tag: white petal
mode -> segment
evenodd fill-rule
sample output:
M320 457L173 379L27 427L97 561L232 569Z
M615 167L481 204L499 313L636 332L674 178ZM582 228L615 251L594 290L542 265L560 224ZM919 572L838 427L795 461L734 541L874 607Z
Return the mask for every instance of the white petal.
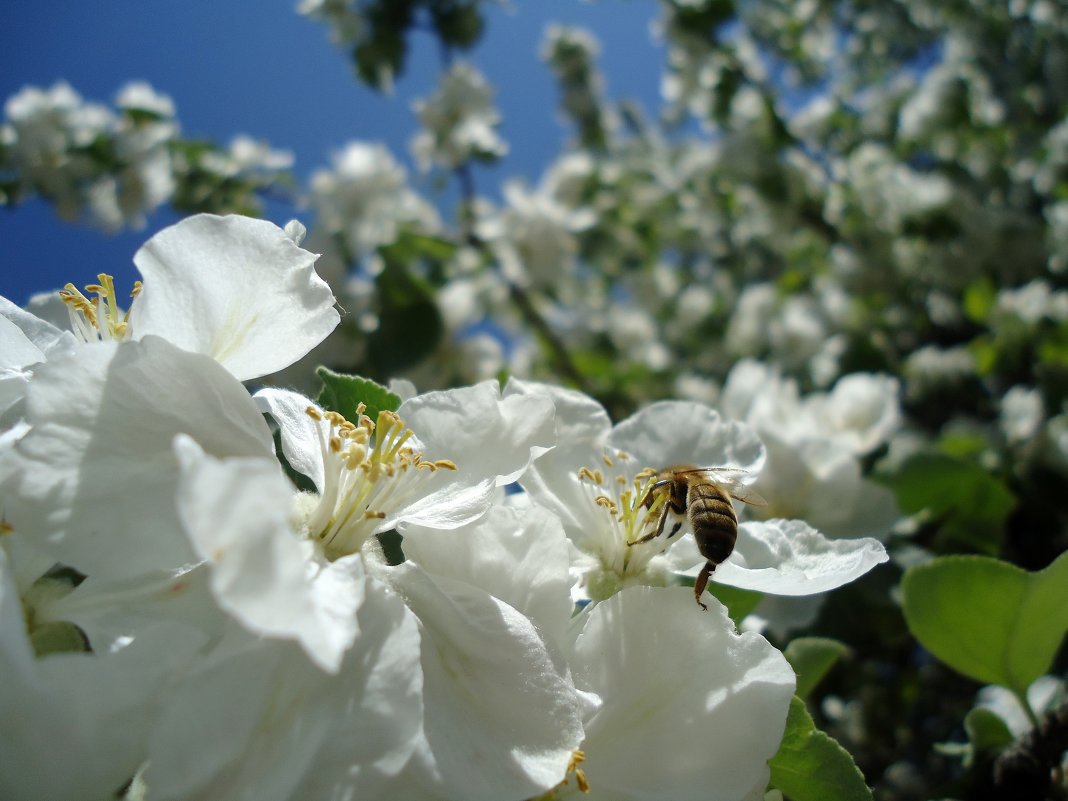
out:
M296 640L320 669L336 673L344 654L357 636L355 612L363 598L363 567L358 557L327 563L314 559L311 544L298 541L290 522L293 490L274 459L215 459L205 454L193 440L179 435L174 446L182 469L177 494L179 514L197 554L211 564L211 588L221 607L238 619L246 628L259 635Z
M424 729L444 796L480 801L536 797L561 780L572 753L581 741L580 699L567 674L567 667L550 653L534 625L509 605L469 585L428 574L409 562L387 571L388 577L420 620L422 629L422 664L424 676Z
M212 356L242 381L266 375L288 366L306 354L329 334L340 321L329 286L316 275L313 266L317 256L299 248L285 232L270 222L243 217L200 214L186 219L154 235L133 258L144 279L143 290L131 307L130 319L135 338L156 334L187 350Z
M571 613L568 541L557 518L546 510L532 506L522 510L494 505L482 519L463 527L447 531L410 526L402 527L404 555L428 572L477 587L506 602L532 620L551 642L561 642Z
M42 355L47 356L72 348L76 343L72 334L68 331L61 329L30 311L21 308L6 298L0 297L0 316L20 330L24 336ZM0 360L2 364L12 364L10 355L5 354ZM5 352L6 348L0 348L0 353ZM26 361L21 364L29 364L34 362ZM52 293L53 297L58 299L58 295Z
M559 517L570 537L581 541L584 532L601 523L591 512L588 496L577 478L577 471L582 467L594 467L599 464L611 429L611 422L605 410L596 401L577 391L530 382L511 380L508 389L525 394L548 396L555 406L554 425L557 439L555 449L536 459L520 482L537 503L550 510Z
M497 486L514 482L535 457L550 449L555 441L552 403L547 397L507 392L502 395L497 381L486 381L474 386L423 394L401 404L398 414L418 436L425 447L424 457L428 459L451 459L458 467L457 476L474 475L480 479L487 476L494 478Z
M273 388L264 388L255 393L254 397L260 409L272 416L279 428L282 451L286 459L296 472L309 478L321 494L324 486L324 470L320 432L320 424L305 412L311 406L321 413L320 407L304 395L292 391Z
M26 419L32 428L4 457L11 459L12 473L6 477L5 513L14 526L61 562L97 577L129 576L148 570L172 568L190 561L194 556L178 525L174 497L179 469L170 444L177 433L191 434L208 452L221 456L252 456L273 458L273 444L266 423L242 385L212 359L180 350L155 336L139 342L101 343L58 355L38 369L27 390Z
M658 469L677 464L690 464L698 466L732 466L756 474L762 468L765 456L763 446L756 434L748 425L734 421L727 422L714 410L696 403L679 401L662 401L646 407L615 427L610 438L610 444L640 458L644 466Z
M289 643L256 639L243 632L233 634L214 655L175 688L150 744L150 766L145 778L160 800L207 801L238 798L277 801L294 798L387 799L386 783L398 774L413 752L421 723L419 637L415 620L400 601L373 580L358 614L360 636L335 675L324 675Z
M675 801L738 801L770 775L766 762L778 749L795 683L794 673L783 656L758 634L736 634L724 608L710 599L708 612L698 608L688 589L631 587L592 608L576 644L571 664L578 686L601 696L603 705L586 724L585 771L593 799L671 799Z
M19 327L5 316L0 315L0 368L21 368L44 361L45 357L41 349L33 343Z
M0 740L0 796L7 801L66 801L73 798L109 798L135 773L145 758L145 743L162 684L172 671L179 669L192 650L178 629L170 627L144 634L115 654L58 654L36 661L25 633L22 611L3 552L0 548L0 675L0 717L4 722L4 733Z
M729 585L779 595L809 595L834 589L854 580L889 558L885 549L877 540L869 538L829 540L802 520L772 520L740 524L737 544L730 557L713 574L713 580Z

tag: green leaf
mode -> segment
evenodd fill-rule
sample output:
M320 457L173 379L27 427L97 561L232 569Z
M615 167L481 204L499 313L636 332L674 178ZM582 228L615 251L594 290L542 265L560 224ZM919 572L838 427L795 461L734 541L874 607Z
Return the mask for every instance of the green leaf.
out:
M907 460L889 482L903 511L914 514L925 510L941 522L942 534L952 543L968 546L992 554L999 546L1005 522L1015 504L1015 497L1004 484L978 465L941 453L928 452L916 454Z
M729 615L736 625L740 624L743 619L754 610L763 597L762 593L751 590L742 589L712 581L707 585L707 591L719 600L727 609Z
M997 288L994 283L987 275L971 284L966 288L963 297L963 309L967 317L971 320L978 323L985 323L996 302Z
M982 707L978 707L971 710L965 718L964 723L964 728L975 751L984 751L999 752L1016 741L1005 721L992 710Z
M1023 696L1033 681L1048 671L1068 629L1068 552L1041 571L1032 573L997 559L977 556L947 556L908 570L902 580L903 609L909 630L928 651L955 670L978 681L1004 686Z
M799 637L790 642L783 653L797 674L797 683L796 694L804 699L838 660L848 652L848 647L839 641L827 638L815 637Z
M377 298L379 303L379 324L377 329L368 336L368 357L378 375L387 376L397 374L431 353L444 334L444 323L431 286L428 282L412 274L404 264L396 261L383 249L386 265L375 281Z
M57 653L86 652L91 650L87 639L84 633L79 627L72 623L58 621L45 623L35 627L30 636L30 641L35 654L38 658Z
M385 387L369 379L338 373L324 367L318 367L316 373L324 383L315 401L325 409L336 411L355 423L358 416L356 411L359 404L363 403L366 407L363 413L373 421L377 420L379 412L383 410L394 411L399 407L402 399Z
M771 773L770 785L779 790L792 801L871 801L872 793L850 754L830 736L817 729L801 698L794 696L791 702L783 739L778 752L769 762Z

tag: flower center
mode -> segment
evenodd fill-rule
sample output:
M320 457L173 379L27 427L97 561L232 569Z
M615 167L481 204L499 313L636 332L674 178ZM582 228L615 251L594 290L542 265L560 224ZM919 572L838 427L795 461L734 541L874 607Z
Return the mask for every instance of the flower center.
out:
M60 298L67 306L73 332L84 342L103 341L123 341L129 338L128 313L120 310L112 276L105 274L98 274L99 284L86 285L85 290L92 298L86 296L71 283L67 283L59 293ZM136 281L131 292L131 298L136 298L140 292L142 285L140 281Z
M602 455L603 467L581 467L577 475L592 504L596 506L599 523L580 546L598 560L599 568L585 578L592 599L605 599L628 583L663 583L667 580L666 573L649 564L676 539L663 536L641 541L647 535L655 531L668 499L667 492L652 492L658 471L647 467L638 470L635 458L622 451Z
M324 424L318 426L325 473L322 494L307 523L309 534L320 542L327 557L333 559L357 552L372 534L383 529L383 522L419 493L431 476L439 470L457 470L455 463L446 459L432 461L424 459L413 443L413 433L395 412L380 410L375 423L364 412L366 407L361 403L357 408L358 422L354 424L338 413L309 407L305 411L313 420Z

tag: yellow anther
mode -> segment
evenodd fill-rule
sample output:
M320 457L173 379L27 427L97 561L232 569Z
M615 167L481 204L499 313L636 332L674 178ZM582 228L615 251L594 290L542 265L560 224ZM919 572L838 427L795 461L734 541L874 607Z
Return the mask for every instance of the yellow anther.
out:
M452 460L446 459L439 459L434 462L434 464L437 468L449 470L453 470L454 471L458 469L457 465Z
M3 519L0 523L0 536L5 535L11 535L14 531L14 526L9 522Z
M318 409L312 406L308 406L305 410L305 413L312 419L320 422L323 418L322 414L320 413Z
M602 459L606 467L610 468L614 466L614 462L607 453L602 455Z
M386 516L385 512L377 511L379 512L365 511L364 517L368 519L384 519Z

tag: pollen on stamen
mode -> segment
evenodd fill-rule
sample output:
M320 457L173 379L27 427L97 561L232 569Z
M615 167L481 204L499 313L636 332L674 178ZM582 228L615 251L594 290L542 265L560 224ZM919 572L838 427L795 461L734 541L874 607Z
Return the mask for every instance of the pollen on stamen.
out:
M113 279L109 274L98 274L99 283L85 285L85 291L95 296L91 299L85 295L71 283L67 283L58 294L62 302L67 306L74 332L85 341L109 340L122 341L128 338L128 312L121 314ZM132 298L141 292L140 281L131 293Z
M603 476L598 469L598 471L594 471L587 467L581 467L578 472L578 476L579 480L586 480L599 485L603 485Z
M585 793L589 793L590 787L584 771L580 766L586 759L584 752L581 750L575 750L572 755L567 767L567 774L574 774L577 786L580 792ZM565 778L563 784L569 781Z

